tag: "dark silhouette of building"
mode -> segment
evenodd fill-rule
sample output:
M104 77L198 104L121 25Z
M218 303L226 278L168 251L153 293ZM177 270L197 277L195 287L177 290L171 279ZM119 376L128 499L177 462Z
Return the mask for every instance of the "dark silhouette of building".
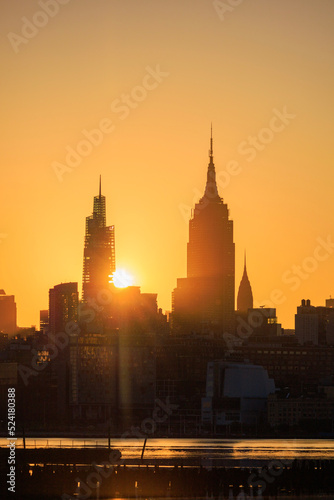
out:
M8 387L16 387L19 396L16 401L16 422L17 428L40 430L47 427L54 430L58 421L57 408L57 379L50 363L49 341L44 335L31 329L26 329L23 334L18 334L7 341L0 353L0 380L3 376L8 379L5 381L6 399L0 397L0 407L4 407L6 401L8 397Z
M281 324L277 322L276 308L269 308L262 307L249 309L246 312L236 312L236 345L241 345L241 343L267 342L274 341L276 337L282 336L282 329Z
M106 226L106 201L105 196L101 195L101 177L100 175L99 195L94 197L93 215L86 217L86 224L84 254L83 273L83 300L86 301L90 298L96 298L101 291L109 288L110 275L115 271L115 243L114 226Z
M329 299L326 299L326 307L329 308L334 308L334 299L330 297Z
M70 341L71 374L70 379L70 400L72 415L75 422L93 422L107 425L107 420L111 424L113 432L127 429L147 416L154 407L156 374L155 369L156 361L155 350L156 336L155 332L128 332L124 330L110 330L106 329L105 333L83 333L71 336Z
M326 307L322 306L312 306L310 300L305 300L303 299L300 306L297 307L297 313L295 316L295 334L300 344L312 344L317 345L334 344L334 309L329 305L331 304L330 299L326 299Z
M160 342L167 336L167 319L157 307L157 294L149 293L141 293L138 285L121 288L112 288L112 307L106 306L101 313L103 319L100 325L91 320L86 326L82 320L78 333L70 337L70 395L71 413L75 422L109 425L113 431L127 430L133 425L139 423L153 411L155 398L156 374L156 344L158 337Z
M157 300L157 294L151 293L142 293L139 286L129 286L122 288L112 288L113 298L112 307L109 308L112 316L109 325L114 328L118 328L125 332L135 333L146 332L152 330L156 330L160 316L158 315Z
M237 299L237 311L242 312L247 312L248 310L253 308L253 297L252 290L249 279L247 274L246 263L246 255L245 253L244 262L244 270L242 278L240 284Z
M70 354L69 343L70 337L74 329L73 326L77 326L78 312L78 284L74 282L60 284L49 290L49 325L48 329L49 341L53 347L50 368L56 389L56 403L57 421L59 425L68 424L70 416L69 411L69 402Z
M216 360L208 363L207 372L206 396L202 398L202 419L204 423L216 426L226 426L234 422L251 424L255 425L265 419L266 406L268 395L275 392L275 387L274 380L269 378L267 370L261 366L248 363L242 363L228 362L224 360Z
M334 409L334 400L332 391L312 393L311 395L304 396L292 397L284 391L280 393L272 394L268 396L268 422L271 427L278 427L282 426L289 427L298 427L298 430L307 430L325 432L330 432L332 428ZM327 389L333 389L331 386Z
M159 424L159 432L168 434L171 432L178 433L180 432L197 434L201 425L201 399L205 395L206 385L207 363L218 358L223 358L226 352L226 342L221 338L208 338L204 336L181 336L171 335L166 338L161 338L156 347L156 396L161 400L169 400L178 406L170 416L167 422Z
M329 346L299 345L294 337L286 338L283 336L276 336L268 341L258 342L252 342L236 348L235 353L240 361L246 359L255 364L261 365L267 370L270 377L274 379L276 387L281 388L289 387L290 393L297 396L308 392L316 392L319 385L333 385L333 376L334 348Z
M235 267L235 246L233 240L233 222L229 218L229 213L227 205L219 195L217 189L215 167L213 161L213 142L211 129L211 134L207 180L204 195L195 206L194 212L189 224L189 242L187 246L187 278L177 279L177 288L173 290L172 307L172 321L174 333L188 333L192 331L202 334L206 332L218 336L227 331L233 331L234 325Z
M49 290L49 324L48 328L50 332L54 334L64 332L66 325L71 321L76 321L78 313L78 284L74 281L69 283L62 283L55 286Z
M17 328L17 311L16 307L15 298L13 295L6 295L5 290L0 290L0 332L6 333L10 335L15 335Z
M47 310L40 310L40 332L45 333L48 331L49 325L49 311Z

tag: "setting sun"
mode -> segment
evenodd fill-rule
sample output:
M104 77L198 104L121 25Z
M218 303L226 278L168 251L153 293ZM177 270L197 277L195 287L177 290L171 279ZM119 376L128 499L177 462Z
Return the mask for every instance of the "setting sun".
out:
M123 269L117 269L111 276L111 280L110 282L114 284L116 288L124 288L130 286L132 286L134 283L133 277L125 270Z

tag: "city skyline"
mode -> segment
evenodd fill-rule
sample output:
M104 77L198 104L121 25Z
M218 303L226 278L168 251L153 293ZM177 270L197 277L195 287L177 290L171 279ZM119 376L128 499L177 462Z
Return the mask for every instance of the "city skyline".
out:
M243 254L247 250L247 272L252 286L254 305L268 305L274 290L278 320L286 328L292 328L297 307L303 298L320 307L334 292L331 284L334 268L330 214L334 208L331 193L333 179L331 138L333 94L333 5L327 1L272 2L242 2L224 13L217 7L220 2L185 1L171 7L167 3L147 1L137 5L132 2L100 4L96 9L89 1L61 3L57 14L40 16L42 2L13 3L3 6L1 55L5 79L2 97L2 183L0 241L2 267L0 287L16 298L19 326L38 325L39 310L47 308L49 289L62 282L81 281L85 216L91 212L91 200L96 194L97 176L102 173L104 194L108 200L107 221L116 227L116 264L132 274L143 292L158 293L158 305L171 311L171 295L178 277L186 275L186 247L191 210L202 196L205 185L208 129L212 120L218 188L234 222L236 253L236 291L243 273ZM41 26L27 28L29 21Z

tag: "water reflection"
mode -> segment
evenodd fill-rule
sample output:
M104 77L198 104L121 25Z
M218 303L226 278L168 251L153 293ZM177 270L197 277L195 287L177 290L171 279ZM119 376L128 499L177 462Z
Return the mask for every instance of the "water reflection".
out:
M303 459L334 459L334 442L331 440L309 439L191 439L187 438L173 439L166 438L152 439L148 438L144 454L146 459L206 459L221 460L226 459L238 461L243 460L269 460L285 458L292 459L296 458ZM105 447L109 444L107 439L82 439L66 437L62 438L26 438L26 446L30 448L49 447L60 447L64 448L77 447ZM111 442L112 447L119 449L124 459L140 458L143 444L143 440L114 438ZM4 448L7 444L7 439L0 439L0 446ZM22 439L18 438L16 444L18 448L23 446Z

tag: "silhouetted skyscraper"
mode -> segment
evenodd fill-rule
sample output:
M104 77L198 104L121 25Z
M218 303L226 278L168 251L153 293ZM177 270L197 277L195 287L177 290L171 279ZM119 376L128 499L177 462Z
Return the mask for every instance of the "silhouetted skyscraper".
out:
M194 214L189 223L189 242L187 246L187 278L177 279L177 287L173 293L172 315L173 327L176 331L185 332L193 331L198 332L210 331L217 335L232 331L234 327L235 273L235 246L233 240L233 221L229 220L229 212L227 206L219 195L216 183L216 175L213 160L213 142L211 129L211 134L207 180L204 195L195 206Z
M48 331L49 323L49 310L40 310L40 332L46 333Z
M56 334L64 331L67 323L71 321L77 321L78 309L78 284L75 282L70 282L68 283L62 283L55 286L49 290L49 322L48 329L51 333Z
M253 308L253 297L252 290L249 279L247 274L246 265L246 256L245 254L244 263L244 270L242 278L240 284L237 299L237 310L241 312L247 312L248 310Z
M0 290L0 332L6 333L10 335L14 335L17 331L17 311L16 307L15 298L13 295L6 295L5 290Z
M78 282L70 282L68 283L62 283L55 286L49 290L49 324L48 328L50 343L55 342L57 349L57 354L52 360L51 364L53 376L55 377L56 393L55 395L57 403L56 408L57 416L57 420L59 424L67 422L69 417L69 393L70 359L69 340L71 339L70 332L74 332L73 325L76 324L78 316ZM67 337L67 342L63 340ZM58 342L63 342L61 346Z
M115 270L115 245L114 226L106 226L106 201L105 196L101 195L101 177L100 175L99 195L94 197L93 215L86 217L86 224L83 273L83 300L87 300L89 297L96 298L99 292L109 287L110 276Z

